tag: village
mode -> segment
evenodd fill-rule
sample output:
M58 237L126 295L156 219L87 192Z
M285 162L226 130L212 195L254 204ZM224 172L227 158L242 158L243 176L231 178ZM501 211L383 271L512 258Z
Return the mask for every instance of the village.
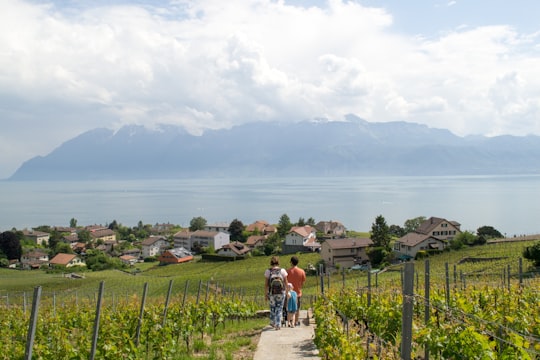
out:
M319 253L325 266L333 268L366 269L368 265L377 265L380 261L374 260L370 250L376 245L371 237L350 236L345 226L340 221L320 221L315 224L291 225L282 238L278 232L279 225L274 225L264 220L258 220L244 227L237 219L232 223L206 224L205 219L198 230L181 229L175 232L178 227L172 224L157 224L148 228L150 235L139 241L118 240L116 231L108 227L96 225L80 227L54 227L51 232L25 229L19 232L25 244L20 259L8 259L7 267L24 270L41 269L84 269L88 267L98 271L107 267L92 266L89 262L89 254L99 254L103 262L112 259L123 267L134 267L138 262L149 261L157 261L160 265L179 264L192 261L199 255L204 259L213 261L236 260L251 256L313 252ZM391 258L397 261L405 261L426 254L440 252L449 247L452 240L461 233L459 222L436 217L424 218L416 218L418 227L391 242ZM232 240L231 235L235 222L240 224L244 241ZM51 245L51 234L63 234L52 250ZM84 241L80 238L89 238Z

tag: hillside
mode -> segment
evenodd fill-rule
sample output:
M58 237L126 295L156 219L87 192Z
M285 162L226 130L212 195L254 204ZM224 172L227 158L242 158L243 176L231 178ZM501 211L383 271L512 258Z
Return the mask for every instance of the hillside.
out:
M139 126L126 126L116 132L106 129L96 129L85 133L62 144L48 155L33 158L27 161L11 176L9 180L47 180L173 178L183 177L280 176L412 175L534 174L540 172L540 137L534 136L521 137L505 136L491 138L483 137L459 137L443 129L435 129L422 125L403 122L371 123L350 115L347 122L251 123L227 129L206 131L202 136L194 136L177 127L167 126L152 130Z

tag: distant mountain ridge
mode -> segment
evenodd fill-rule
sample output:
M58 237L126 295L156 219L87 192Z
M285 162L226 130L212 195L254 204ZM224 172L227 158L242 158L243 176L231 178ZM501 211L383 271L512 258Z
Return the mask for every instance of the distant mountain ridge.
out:
M117 131L100 128L86 132L62 144L48 155L35 157L22 164L8 180L66 180L172 178L176 177L289 176L419 175L540 174L540 136L459 137L444 129L435 129L419 124L403 122L371 123L350 114L345 122L250 123L229 129L209 130L200 136L191 135L182 128L168 125L152 130L139 126L126 126Z

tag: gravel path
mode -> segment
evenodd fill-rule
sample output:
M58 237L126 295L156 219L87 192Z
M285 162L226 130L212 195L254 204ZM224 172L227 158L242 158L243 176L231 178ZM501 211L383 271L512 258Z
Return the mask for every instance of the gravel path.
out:
M259 341L253 360L274 360L319 359L318 355L318 351L313 342L314 332L314 320L308 317L308 310L301 310L300 315L300 319L301 325L293 328L289 328L285 327L278 330L273 329L270 325L263 329Z

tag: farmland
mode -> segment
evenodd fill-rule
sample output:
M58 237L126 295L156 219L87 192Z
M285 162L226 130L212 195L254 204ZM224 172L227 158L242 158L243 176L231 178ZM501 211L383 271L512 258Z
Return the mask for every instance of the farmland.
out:
M266 320L248 320L257 310L267 308L263 296L263 273L269 263L269 257L254 257L233 262L195 262L187 264L160 266L144 263L129 271L82 272L83 278L66 278L63 274L34 271L0 270L0 310L4 322L0 341L3 354L22 353L32 294L36 286L42 287L42 312L38 325L35 348L43 358L72 358L77 351L84 358L88 357L93 320L100 283L104 288L102 334L98 341L97 350L134 359L160 355L164 358L179 359L179 352L210 351L197 341L213 336L219 339L221 330L246 331L244 326L260 330ZM529 303L538 300L539 281L527 262L522 263L523 285L518 284L519 259L525 246L532 245L534 240L488 245L447 252L429 258L433 300L432 312L441 327L420 326L420 317L414 321L420 332L414 336L417 355L424 346L433 346L433 354L437 354L437 345L430 340L436 339L443 347L444 334L455 332L454 349L464 348L457 335L466 330L475 338L479 336L475 329L484 326L479 322L452 321L444 301L444 283L450 280L452 309L457 311L455 304L467 304L468 298L485 305L496 299L509 299L506 303L498 300L501 310L493 305L490 321L498 324L498 319L504 319L505 330L512 321L524 330L518 332L513 340L526 342L534 354L538 332L536 303ZM318 311L332 309L356 311L348 313L349 318L358 320L358 311L387 315L378 319L392 320L395 331L390 337L382 333L371 335L393 345L401 338L398 329L401 302L402 264L398 264L385 271L371 275L373 302L370 308L365 301L368 273L364 271L336 271L323 277L327 303L321 303L320 277L310 275L304 290L306 303ZM348 344L342 351L366 349L365 336L355 339L345 332L333 313L318 312L318 328L334 329L332 340ZM144 286L148 289L140 345L134 344ZM423 260L415 264L415 287L422 296L424 277ZM315 264L321 259L318 254L300 254L300 265ZM518 316L531 324L519 322L501 311L517 311L521 311ZM381 327L375 318L369 318L373 331L379 327L390 331L390 326ZM56 351L48 354L46 345L53 337ZM381 345L377 351L395 353L395 347ZM170 310L164 320L164 310L170 288ZM421 314L422 297L418 297L414 313ZM318 346L327 349L328 358L335 358L320 337ZM114 348L109 338L115 338L124 348ZM281 256L282 266L288 265L288 256ZM493 349L493 359L503 358ZM483 346L491 347L488 336ZM68 332L72 337L55 335ZM159 344L154 341L156 336L163 340ZM515 348L509 345L506 355ZM530 339L523 336L525 332L531 335ZM347 308L342 302L354 305ZM471 312L460 308L460 313ZM513 294L522 294L518 299Z

